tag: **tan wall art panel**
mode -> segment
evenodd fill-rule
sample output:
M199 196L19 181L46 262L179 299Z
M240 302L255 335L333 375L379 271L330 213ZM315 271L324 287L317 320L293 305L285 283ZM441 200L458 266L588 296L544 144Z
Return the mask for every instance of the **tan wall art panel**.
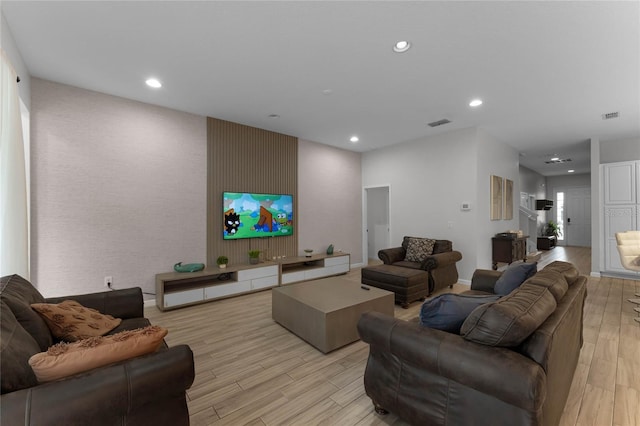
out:
M248 263L248 251L252 249L262 250L261 258L269 258L276 256L294 256L298 255L297 218L297 148L298 140L294 137L218 119L207 117L208 156L207 209L207 259L209 265L215 265L216 258L221 255L227 256L231 264ZM293 195L293 236L231 240L223 240L223 194L225 192L245 192Z

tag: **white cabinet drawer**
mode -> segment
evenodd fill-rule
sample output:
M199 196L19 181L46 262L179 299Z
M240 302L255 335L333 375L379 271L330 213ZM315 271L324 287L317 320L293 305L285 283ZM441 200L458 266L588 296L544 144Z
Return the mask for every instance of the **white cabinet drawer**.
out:
M337 257L327 258L324 260L325 266L331 266L343 264L349 264L349 256L339 256Z
M328 275L339 274L349 272L349 264L340 264L342 265L337 265L326 268L328 271Z
M204 298L209 299L227 296L243 292L251 291L251 281L244 281L242 282L234 282L226 284L221 284L204 288Z
M283 273L282 276L282 284L285 284L299 281L303 281L305 278L305 271L298 271L296 272Z
M278 265L272 265L268 266L250 269L238 271L238 281L252 280L253 279L276 275L278 274Z
M305 271L305 278L308 279L312 279L327 276L329 272L328 272L327 268L315 268L317 269L312 269Z
M204 300L203 299L203 288L188 290L164 294L164 307L171 307Z
M278 285L278 279L277 275L273 275L268 277L258 278L251 281L251 286L253 290L259 289L276 286Z

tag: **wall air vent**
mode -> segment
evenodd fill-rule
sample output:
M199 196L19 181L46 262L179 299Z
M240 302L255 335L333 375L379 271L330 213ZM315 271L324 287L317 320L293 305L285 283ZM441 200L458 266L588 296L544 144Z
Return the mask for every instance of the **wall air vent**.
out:
M435 127L450 123L451 123L451 121L447 119L443 119L436 121L427 124L431 127Z
M608 113L602 114L602 118L603 120L607 120L620 117L619 116L619 112L610 112L612 113Z
M545 164L560 164L567 163L573 161L569 158L565 159L561 159L551 160L545 161Z

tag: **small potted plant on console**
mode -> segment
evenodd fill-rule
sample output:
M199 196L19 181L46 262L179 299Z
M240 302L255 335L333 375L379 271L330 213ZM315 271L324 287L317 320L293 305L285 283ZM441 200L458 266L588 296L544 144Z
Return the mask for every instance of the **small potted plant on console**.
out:
M216 261L217 264L220 269L225 269L228 263L228 258L225 256L219 256Z
M259 260L260 250L250 250L248 251L249 259L249 263L252 264L258 264L259 262Z

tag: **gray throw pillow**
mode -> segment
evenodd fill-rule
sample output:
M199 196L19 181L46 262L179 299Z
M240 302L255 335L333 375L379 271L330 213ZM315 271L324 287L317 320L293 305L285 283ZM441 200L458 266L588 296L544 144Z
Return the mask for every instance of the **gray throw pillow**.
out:
M459 334L461 326L470 313L477 307L487 303L496 301L501 297L497 295L473 295L451 294L444 294L423 302L420 312L420 324L424 326L449 332Z
M503 296L510 294L515 289L520 286L523 282L534 275L537 271L537 262L531 263L515 263L510 265L497 280L494 289L494 293Z

